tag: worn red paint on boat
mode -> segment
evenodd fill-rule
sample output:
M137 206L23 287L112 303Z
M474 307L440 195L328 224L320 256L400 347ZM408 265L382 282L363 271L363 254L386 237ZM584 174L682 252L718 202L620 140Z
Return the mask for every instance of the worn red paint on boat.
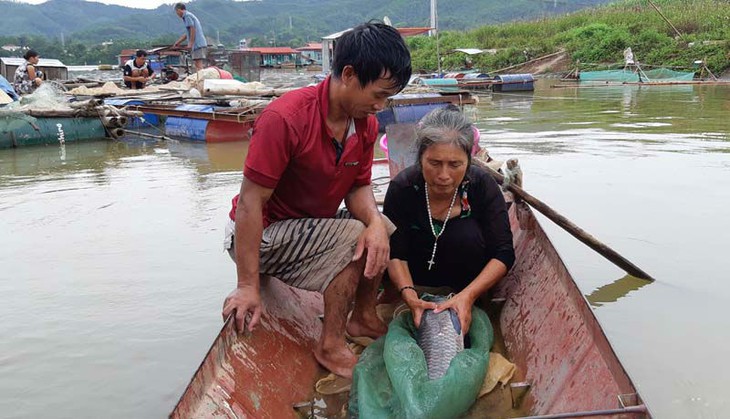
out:
M321 330L321 322L318 317L322 308L321 298L318 294L289 287L277 280L271 279L262 281L262 296L265 306L265 312L257 329L250 336L238 335L230 321L225 325L170 416L172 418L204 418L217 417L240 418L284 418L295 417L292 405L305 400L311 400L316 377L320 369L312 354L312 350Z
M526 204L512 204L509 212L517 259L510 273L496 286L495 295L506 299L500 318L500 326L510 358L531 385L526 402L532 406L531 412L542 414L611 409L619 407L618 395L637 393L635 388L609 343L591 309L553 246Z
M517 379L531 384L523 404L531 414L547 414L619 408L618 395L637 393L635 388L610 345L592 311L530 209L523 204L512 204L509 211L514 237L517 260L509 275L496 286L495 295L506 299L498 321L509 358L518 368ZM235 417L295 417L294 404L312 399L318 368L311 351L321 330L318 314L322 311L321 297L315 293L291 288L276 280L270 280L262 289L266 313L259 328L249 337L237 335L229 324L224 327L172 413L172 418ZM633 413L611 417L641 417Z
M227 121L210 121L207 126L206 131L206 142L221 142L242 141L249 140L249 130L253 127L253 122L242 122L242 123Z

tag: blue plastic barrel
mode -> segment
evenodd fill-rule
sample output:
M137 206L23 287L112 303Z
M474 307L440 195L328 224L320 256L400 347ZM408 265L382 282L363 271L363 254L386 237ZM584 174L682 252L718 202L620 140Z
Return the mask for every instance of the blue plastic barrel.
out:
M493 91L505 92L508 91L534 91L534 79L532 74L518 74L498 75L494 77L495 82L492 87Z
M139 118L135 117L128 120L127 127L134 128L140 128L152 126L158 126L160 122L158 115L148 113L144 113L143 117L146 122L144 122ZM122 107L124 106L143 105L146 103L142 101L133 99L118 99L108 98L104 100L104 104Z
M389 98L393 101L391 106L376 114L379 124L379 132L385 132L385 127L392 123L400 123L417 122L426 114L434 109L446 106L449 103L436 103L408 104L398 105L398 99L419 99L438 98L443 96L438 93L415 93L413 94L399 94ZM453 83L457 82L454 78Z
M420 119L434 109L446 107L449 103L440 102L442 103L433 103L399 106L393 108L396 123L411 123L420 121Z
M188 140L206 142L206 132L209 121L205 120L182 117L175 117L171 116L166 119L165 128L166 135L184 138ZM202 112L213 112L214 108L212 105L181 105L175 108L177 110L184 110Z
M392 107L388 107L383 110L377 113L376 116L379 126L379 132L384 133L387 125L391 124L396 122L394 113Z

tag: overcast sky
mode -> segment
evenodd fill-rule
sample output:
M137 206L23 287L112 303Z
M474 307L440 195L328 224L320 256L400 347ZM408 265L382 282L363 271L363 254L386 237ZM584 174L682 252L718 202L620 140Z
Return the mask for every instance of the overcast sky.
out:
M107 4L112 4L135 8L154 9L163 4L167 4L171 5L177 2L176 1L144 0L96 0L96 2ZM22 3L37 4L43 3L47 0L15 0Z

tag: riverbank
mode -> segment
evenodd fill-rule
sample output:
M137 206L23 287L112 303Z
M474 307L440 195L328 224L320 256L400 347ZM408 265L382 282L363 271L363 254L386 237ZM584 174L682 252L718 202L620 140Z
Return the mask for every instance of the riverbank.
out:
M439 44L443 68L463 68L468 57L463 53L453 51L457 48L474 48L490 51L469 57L473 66L487 72L524 63L538 57L565 50L568 58L555 63L548 69L520 69L520 72L532 72L538 74L545 71L564 72L578 66L583 70L623 64L623 51L631 46L636 60L646 65L692 69L696 60L703 60L715 75L720 75L730 70L730 26L726 24L730 14L730 2L714 0L700 0L689 2L681 0L667 0L660 3L661 14L646 1L631 0L585 10L567 15L531 21L484 26L470 31L445 31L439 35ZM436 38L411 37L407 40L412 52L414 69L436 70Z

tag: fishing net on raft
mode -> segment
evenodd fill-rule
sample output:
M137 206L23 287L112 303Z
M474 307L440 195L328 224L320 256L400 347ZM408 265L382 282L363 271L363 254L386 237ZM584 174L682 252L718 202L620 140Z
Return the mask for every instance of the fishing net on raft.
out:
M601 81L624 82L639 82L639 74L635 70L625 69L618 70L580 71L579 79L582 81ZM648 81L691 81L694 77L695 72L687 72L677 71L665 68L658 68L650 70L644 70L642 74L641 80L645 82Z
M354 372L349 404L349 417L362 418L391 417L406 418L434 418L457 417L467 412L479 395L489 363L490 349L494 341L494 332L487 314L475 306L472 311L472 321L468 335L472 345L456 355L452 361L447 372L442 378L429 381L425 356L416 341L416 329L410 312L405 312L395 317L389 326L387 334L368 346L361 355Z
M24 108L43 109L68 109L68 102L65 95L65 91L61 84L53 82L46 82L41 85L32 93L27 95L21 96L20 101L9 104L5 109L12 110L20 107Z
M21 97L19 101L12 102L0 108L0 119L2 132L14 131L36 120L35 118L24 113L24 109L53 110L66 110L70 109L64 91L63 87L59 84L51 82L45 82L32 93Z

